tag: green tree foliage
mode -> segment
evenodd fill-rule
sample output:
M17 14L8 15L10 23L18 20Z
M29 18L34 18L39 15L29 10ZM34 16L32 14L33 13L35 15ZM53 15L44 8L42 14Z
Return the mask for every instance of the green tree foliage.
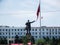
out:
M35 44L35 40L33 36L32 35L31 40L32 44Z
M36 45L40 45L45 43L45 40L43 39L38 39L36 43L38 44Z
M15 43L23 43L23 42L22 38L18 38L20 37L17 35L15 37Z
M7 39L5 38L0 38L0 44L7 44Z
M17 34L15 37L15 43L19 43L19 36Z
M23 43L26 44L29 42L29 41L25 35L23 38L22 36Z
M49 42L50 41L49 37L43 37L45 40L45 42Z

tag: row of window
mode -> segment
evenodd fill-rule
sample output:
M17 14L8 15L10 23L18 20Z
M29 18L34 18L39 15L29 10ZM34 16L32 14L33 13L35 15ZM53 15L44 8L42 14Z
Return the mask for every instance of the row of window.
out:
M25 33L20 32L22 33L17 32L19 33L14 32L16 33L0 33L1 36L1 34L6 35L4 34L9 35L7 34L11 35L9 34L15 35L13 34L17 35L16 34L20 35L24 34L25 35L27 33L23 32ZM60 34L60 32L56 33L58 32L43 32L41 33L40 31L39 34L44 34L42 35L48 34L46 35L50 34L48 35L55 34ZM35 35L33 34L37 35L38 33L37 32L33 32L30 34Z
M4 34L9 35L7 34L12 35L10 34L15 35L13 34L17 35L15 34L22 35L24 33L0 33L1 36L1 34L6 35ZM26 34L25 32L24 35Z
M17 31L21 30L19 31L26 31L23 29L0 29L0 31L4 30L2 31L9 31L7 30L11 31L9 30L15 31L13 30Z
M20 30L21 31L26 31L23 29L0 29L1 32L1 30L5 31L9 31L7 30L11 31L9 30L15 31L13 30L18 31ZM60 32L60 29L47 29L46 30L46 31L51 30L49 31L54 31L55 30L55 31L59 30ZM32 29L32 31L37 31L38 29ZM44 31L45 29L39 29L39 31L42 31L40 30Z
M40 34L45 34L43 35L48 34L46 35L51 34L49 35L54 34L60 34L60 32L56 33L58 32L54 33L53 31L52 33L44 32L40 33L42 32L39 33ZM36 32L37 33L34 33L34 32L32 34L39 34Z
M60 36L32 36L35 38L39 38L43 37L41 38L47 37L51 38L55 37L56 38L60 38ZM15 36L10 37L9 35L9 37L5 36L2 36L2 38L15 38ZM22 38L22 36L18 36L21 38ZM0 37L1 37L1 36L0 35Z

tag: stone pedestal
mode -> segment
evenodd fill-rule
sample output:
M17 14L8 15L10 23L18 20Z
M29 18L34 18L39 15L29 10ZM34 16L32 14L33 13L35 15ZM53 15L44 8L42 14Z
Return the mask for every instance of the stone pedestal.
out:
M26 33L26 36L30 43L31 42L33 45L35 42L34 37L30 34L32 33Z
M26 36L29 41L30 43L31 41L31 33L26 33Z

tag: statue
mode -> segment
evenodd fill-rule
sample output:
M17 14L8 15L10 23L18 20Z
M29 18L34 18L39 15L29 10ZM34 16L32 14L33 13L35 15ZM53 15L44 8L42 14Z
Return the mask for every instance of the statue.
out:
M28 42L26 43L31 42L33 44L34 43L34 39L33 39L34 37L33 38L30 32L31 31L31 23L34 23L35 21L32 21L31 22L29 20L25 23L26 26L25 29L28 32L26 33L26 38L27 38ZM33 39L33 40L32 39Z
M31 29L31 23L34 23L35 21L30 22L29 20L28 20L25 25L26 25L25 30L27 30L27 34L29 34Z

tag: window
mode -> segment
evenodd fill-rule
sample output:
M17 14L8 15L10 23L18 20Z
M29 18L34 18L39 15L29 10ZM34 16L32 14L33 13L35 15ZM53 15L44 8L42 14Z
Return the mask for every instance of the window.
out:
M9 37L10 39L10 36Z
M13 35L12 38L14 38Z
M7 39L7 36L6 37Z
M10 32L10 29L9 30Z
M48 32L45 33L48 34Z
M51 30L54 31L54 29Z
M1 32L0 34L1 36Z
M25 36L25 31L24 34Z
M19 33L18 34L19 36Z
M37 33L38 32L34 33L37 34Z
M55 34L57 34L56 32Z
M41 32L38 33L41 34Z
M6 34L7 36L7 33Z
M16 36L16 33L15 34Z
M49 29L50 31L52 30L50 29Z
M21 34L22 36L22 33Z
M44 32L43 33L44 35Z
M3 34L4 36L4 33Z
M19 29L18 30L19 32Z
M36 38L38 37L36 36L35 36Z
M37 29L34 30L37 31Z
M59 37L60 39L60 36Z
M56 38L58 37L56 36L55 36Z
M10 33L9 34L10 36Z
M58 32L59 33L60 35L60 32Z
M57 31L60 32L60 29Z
M16 32L16 29L15 30Z
M3 30L4 32L4 29Z
M55 32L51 33L54 34L54 33Z
M25 32L25 29L24 30Z
M22 29L21 30L22 32Z
M41 36L38 37L41 38Z
M60 30L59 28L58 30Z
M4 36L3 37L4 39Z
M43 29L42 29L43 31L45 30Z
M50 37L51 39L51 36Z
M50 34L51 36L51 33Z
M12 30L13 32L13 29Z
M48 29L45 30L48 31Z
M31 33L34 34L34 32Z
M13 33L12 34L13 36Z
M34 31L34 29L31 30Z
M51 29L49 29L49 32L51 32Z
M56 31L58 30L56 29L55 29Z
M7 29L6 30L7 32Z
M55 32L57 32L57 29L55 29Z
M45 38L44 35L43 38Z
M41 31L41 29L38 30Z
M0 30L1 32L1 28Z

